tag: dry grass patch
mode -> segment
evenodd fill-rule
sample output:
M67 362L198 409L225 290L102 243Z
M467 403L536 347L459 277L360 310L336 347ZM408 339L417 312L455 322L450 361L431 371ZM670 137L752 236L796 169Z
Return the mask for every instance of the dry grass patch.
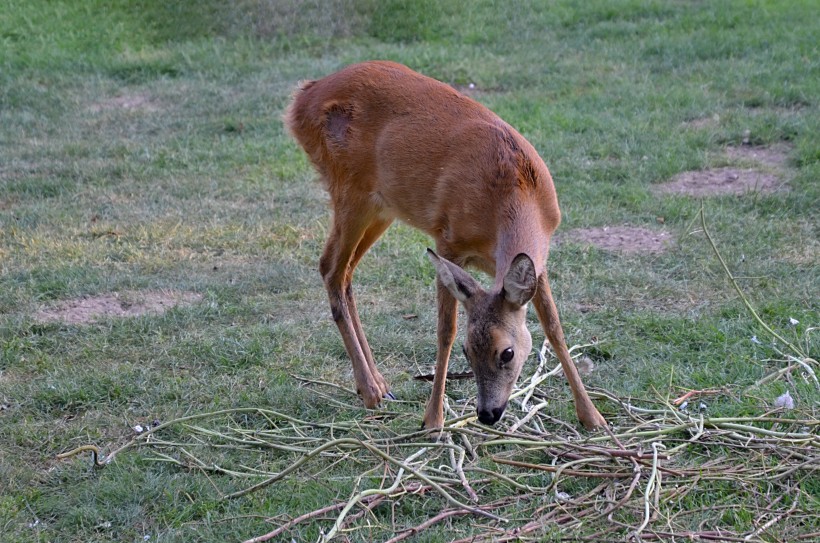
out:
M154 112L160 110L159 106L151 96L141 93L130 93L121 95L92 104L89 108L91 112L96 113L113 110L137 111Z
M45 322L65 322L69 324L88 324L101 319L112 318L124 318L137 317L145 315L160 315L175 307L182 306L188 306L200 301L203 295L192 292L180 292L161 290L147 290L103 294L96 296L61 301L39 311L34 315L35 319Z
M780 260L786 262L799 266L816 266L817 262L820 262L820 242L816 240L806 240L804 245L788 247L784 251L779 257Z
M669 232L651 230L647 228L627 226L605 226L596 228L575 229L563 233L556 237L556 243L561 243L567 241L594 246L605 251L618 252L628 254L637 254L648 253L652 254L664 252L673 241Z
M728 158L734 161L748 161L757 163L774 168L785 168L791 151L791 147L785 144L777 144L769 146L731 146L726 149L726 154Z
M738 195L753 192L768 193L786 189L784 182L776 175L752 169L743 169L727 167L723 168L683 172L675 176L668 182L653 187L654 192L660 194L679 194L698 197L702 197L718 195Z

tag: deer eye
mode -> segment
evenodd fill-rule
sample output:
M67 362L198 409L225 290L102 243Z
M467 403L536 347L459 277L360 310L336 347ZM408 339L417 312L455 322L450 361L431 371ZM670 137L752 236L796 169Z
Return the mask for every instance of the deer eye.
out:
M501 353L500 358L502 365L511 362L514 357L514 350L511 348L507 348Z

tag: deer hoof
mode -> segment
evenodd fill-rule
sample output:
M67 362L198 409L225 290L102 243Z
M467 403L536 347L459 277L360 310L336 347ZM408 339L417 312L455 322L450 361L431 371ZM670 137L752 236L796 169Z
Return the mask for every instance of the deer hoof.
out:
M591 431L600 428L606 427L607 425L606 419L596 410L594 414L583 419L581 419L582 424L586 429Z
M431 429L439 429L443 428L443 417L434 418L433 420L428 420L426 416L422 421L421 428L422 430L426 429L430 430Z

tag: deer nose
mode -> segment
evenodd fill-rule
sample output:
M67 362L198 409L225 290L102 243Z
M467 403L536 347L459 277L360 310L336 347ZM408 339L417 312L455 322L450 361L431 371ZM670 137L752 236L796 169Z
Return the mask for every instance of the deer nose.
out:
M490 410L486 409L482 409L477 411L478 416L478 420L483 424L490 426L494 425L501 417L503 415L506 405L506 403L504 406Z

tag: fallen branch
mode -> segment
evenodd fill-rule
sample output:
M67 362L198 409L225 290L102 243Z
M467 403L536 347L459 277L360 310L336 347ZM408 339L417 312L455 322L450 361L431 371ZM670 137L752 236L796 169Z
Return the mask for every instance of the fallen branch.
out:
M321 532L325 541L365 529L369 538L396 542L413 538L444 523L457 523L468 541L511 541L551 537L564 529L581 541L640 540L758 541L774 528L787 540L801 541L802 533L812 531L810 502L799 486L820 470L820 422L808 405L786 413L777 412L745 417L708 417L681 412L667 399L637 403L596 389L590 395L611 401L610 432L587 434L568 430L564 421L556 422L545 399L554 396L540 376L515 393L522 400L509 403L509 416L493 429L475 423L469 404L450 414L438 440L430 440L426 431L407 431L409 417L387 411L355 421L313 423L266 409L233 409L180 417L135 437L104 458L98 446L86 445L61 455L59 459L90 451L95 467L102 467L127 450L149 449L148 459L207 476L217 491L226 480L233 481L223 499L236 499L254 492L279 492L281 482L315 481L346 498L296 515L247 543L299 537L307 529ZM716 483L739 491L722 496L729 503L717 503L706 509L681 509L688 496L710 491ZM741 533L721 524L721 509L751 511L757 521ZM408 517L403 512L434 507L428 518ZM701 519L709 519L708 529L696 529Z

